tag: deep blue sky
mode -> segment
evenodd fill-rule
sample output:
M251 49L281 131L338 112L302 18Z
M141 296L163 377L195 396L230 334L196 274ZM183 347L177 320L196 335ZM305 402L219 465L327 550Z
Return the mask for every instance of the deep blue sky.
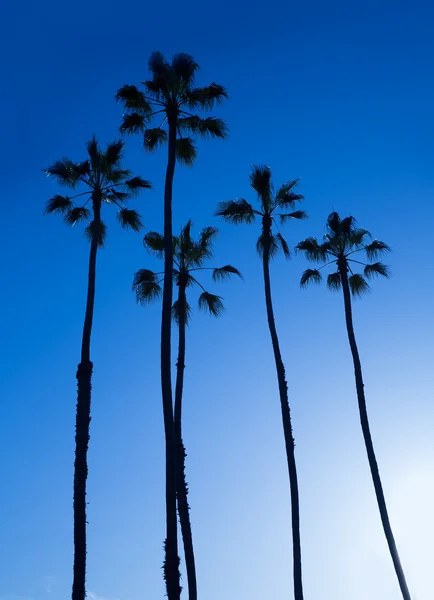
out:
M174 217L176 228L191 217L197 229L218 222L212 215L217 201L242 196L255 200L247 181L252 163L270 164L276 184L298 176L310 220L285 227L291 246L307 235L323 235L325 218L332 209L356 216L362 226L391 245L392 280L375 282L372 294L354 304L354 318L363 364L372 430L396 536L414 600L431 599L434 475L432 226L434 221L434 82L434 10L429 2L318 2L218 3L210 7L202 2L156 4L103 2L25 2L2 7L1 55L3 92L0 98L2 130L1 340L1 471L0 600L48 600L68 597L71 582L72 540L72 480L75 384L84 306L88 247L78 228L69 231L59 219L42 217L45 201L59 190L41 171L61 155L82 159L85 140L95 133L102 142L116 137L122 111L112 98L120 85L145 80L150 52L191 52L202 66L199 83L219 82L227 86L231 99L214 113L226 118L232 135L227 141L202 143L195 169L179 168L175 180ZM265 317L260 266L253 247L258 229L222 226L216 250L216 264L234 263L245 274L245 283L235 281L216 290L224 296L228 312L218 323L196 312L189 330L185 398L185 433L200 595L207 600L291 598L291 569L288 486L274 368ZM112 213L107 247L100 253L93 349L95 368L89 478L89 597L93 600L164 598L161 568L164 533L163 436L158 367L159 305L146 310L135 305L130 286L135 269L156 264L142 249L140 236L118 230ZM290 264L278 258L272 271L277 323L289 382L300 483L306 600L396 600L399 594L381 529L359 426L351 362L344 326L342 299L322 288L299 291L298 280L306 262L297 256ZM137 200L147 229L161 230L164 151L152 157L143 154L139 139L129 139L124 164L154 182L154 189Z

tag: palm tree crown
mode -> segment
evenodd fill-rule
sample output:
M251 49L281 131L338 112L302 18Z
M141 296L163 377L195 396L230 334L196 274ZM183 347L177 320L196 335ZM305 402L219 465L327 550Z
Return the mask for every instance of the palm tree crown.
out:
M95 136L87 144L87 159L81 162L74 162L68 158L64 158L54 163L46 169L47 176L51 176L59 183L74 190L81 184L86 185L86 190L72 196L55 195L47 202L45 214L57 213L62 215L66 223L71 226L81 221L90 221L85 230L85 236L91 240L94 234L98 234L98 243L101 247L105 241L107 229L105 224L101 220L98 233L95 224L91 217L91 212L87 206L91 200L92 206L96 201L101 207L101 203L114 204L119 208L117 218L122 227L138 231L142 226L140 216L135 210L129 209L125 206L127 200L138 193L142 188L148 189L152 188L150 182L140 177L132 175L131 171L121 168L122 154L124 144L121 140L108 144L105 152L101 150ZM79 196L83 200L79 205L75 201Z
M293 210L298 202L303 199L303 195L293 192L299 181L298 179L289 181L281 186L274 195L270 168L266 166L253 166L250 178L251 187L257 192L259 201L259 210L255 208L243 198L232 201L220 202L215 214L222 217L226 221L234 224L245 223L250 224L259 216L262 220L262 232L257 241L257 250L261 257L264 252L264 245L267 241L269 258L274 257L281 249L287 258L291 257L288 244L280 232L273 234L272 229L273 223L278 228L277 216L282 224L291 219L303 219L308 218L304 210Z
M308 238L297 245L296 250L304 252L308 260L320 263L324 263L320 269L308 269L303 272L300 285L304 286L311 282L320 283L322 279L321 269L332 264L337 264L337 270L327 276L327 286L333 290L339 290L342 284L342 272L349 273L348 280L351 292L355 297L369 291L370 287L367 280L378 276L389 277L389 268L381 262L370 262L390 251L389 246L378 240L370 240L371 234L366 230L357 227L355 219L351 216L341 219L337 212L332 212L329 216L327 222L327 232L324 237L324 241L320 243L313 237ZM368 262L357 260L353 256L361 252L366 255ZM355 273L355 266L363 266L363 274Z
M241 273L233 266L227 265L217 268L210 268L204 267L205 262L213 257L213 242L218 233L217 229L213 227L207 227L202 230L197 241L193 240L191 236L192 221L188 221L182 230L180 236L173 236L173 249L174 259L173 278L175 285L186 288L197 286L202 290L198 299L198 308L206 311L213 316L220 316L225 309L221 297L208 292L197 279L197 272L211 270L213 281L225 280L233 274L242 277ZM137 301L143 304L147 304L160 296L162 292L161 284L163 280L163 272L156 273L147 269L140 269L134 276L133 289L136 293ZM156 232L150 232L144 236L144 244L147 250L155 254L158 258L162 258L164 254L164 237ZM179 301L175 300L172 309L173 318L179 322ZM191 305L185 300L185 306L184 319L187 324L191 311Z
M176 123L176 156L178 161L191 166L198 153L192 136L224 138L227 134L227 127L222 119L211 117L204 118L194 113L201 111L212 109L214 105L222 102L227 96L227 92L221 85L214 83L204 87L196 87L194 82L199 66L190 55L183 53L175 54L171 62L167 61L160 52L155 52L150 56L149 67L152 78L143 82L144 91L140 91L135 85L125 85L116 93L116 99L123 104L126 110L120 130L127 134L143 133L144 148L149 151L153 151L168 140L168 133L164 127L171 122ZM161 116L161 121L157 127L151 128L147 126L151 118Z

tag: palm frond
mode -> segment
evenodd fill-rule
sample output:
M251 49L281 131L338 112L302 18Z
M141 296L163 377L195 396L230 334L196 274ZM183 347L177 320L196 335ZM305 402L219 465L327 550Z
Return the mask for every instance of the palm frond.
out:
M144 139L143 143L146 150L151 152L155 150L160 146L167 142L167 132L160 128L152 128L150 129L146 129L144 133Z
M360 296L364 293L368 292L370 289L370 287L366 280L362 275L358 274L352 274L348 279L351 292L354 296Z
M263 256L266 249L266 244L268 244L268 252L269 258L274 258L278 253L281 246L279 241L276 236L272 235L266 236L262 232L258 239L256 245L257 252L260 257L264 257Z
M304 196L300 194L296 194L293 190L297 186L299 182L299 178L289 181L282 185L278 190L275 196L275 205L281 207L288 207L293 208L296 202L304 199Z
M124 184L125 179L129 178L132 174L130 170L117 167L110 166L106 166L103 170L104 176L106 183L116 185L120 185Z
M136 232L140 231L143 226L139 213L135 210L131 209L123 208L118 211L117 218L122 228L129 228Z
M135 273L133 283L133 290L136 294L136 302L143 304L147 304L158 298L162 292L161 286L158 282L158 277L154 272L146 269L141 269Z
M192 166L197 155L196 147L192 139L188 137L183 138L178 138L176 141L176 157L179 162L188 166Z
M71 160L67 158L63 158L49 166L45 171L47 175L52 177L57 182L71 188L75 188L80 179L80 166L75 163Z
M95 135L91 139L86 142L86 147L90 162L91 167L93 171L97 171L101 164L101 154L98 142Z
M334 290L339 290L341 286L341 276L339 271L336 271L336 272L329 274L327 278L327 285L329 289Z
M179 324L180 310L179 301L177 300L173 303L172 310L172 318L173 318L175 322ZM190 319L191 311L191 307L187 301L185 301L184 312L185 325L186 324L188 324Z
M286 241L280 233L277 233L275 237L281 248L285 256L288 260L291 256L291 254L288 243Z
M193 84L196 72L200 69L198 64L191 55L184 53L179 53L175 54L172 60L171 66L177 78L181 80L185 86L190 86Z
M317 240L313 237L309 237L297 244L296 249L297 251L301 251L305 253L307 259L314 262L324 262L327 258L329 249L329 245L327 243L319 244Z
M160 51L154 51L151 55L148 62L149 69L155 78L164 78L171 71L171 67Z
M381 241L377 240L373 240L370 244L366 245L364 249L365 249L368 259L371 260L383 255L391 251L391 249L388 245Z
M308 269L303 272L300 282L301 287L305 287L306 286L310 283L314 283L318 284L322 281L322 276L320 272L316 269Z
M242 280L243 277L240 271L234 267L230 265L226 265L220 268L214 268L212 276L213 281L222 281L230 278L232 274L238 275Z
M211 85L204 87L199 87L188 90L185 92L185 96L187 105L190 109L198 109L207 110L212 108L216 104L221 104L228 96L226 89L222 86L213 82Z
M60 195L56 195L46 202L46 207L44 213L46 215L54 213L58 213L63 214L72 208L73 204L71 200L67 197L65 197Z
M139 176L135 176L130 179L125 181L125 185L131 193L135 193L142 189L152 189L152 185L150 181L146 180Z
M283 213L278 216L280 216L280 220L282 224L289 220L294 219L296 219L301 220L309 218L306 212L302 210L297 210L290 213Z
M106 150L103 155L105 160L106 166L113 167L117 165L120 161L122 159L122 155L124 146L124 142L119 140L111 143L107 146Z
M329 214L327 221L327 228L333 233L340 233L341 221L339 214L337 212L333 211L333 212Z
M122 122L120 126L120 132L131 135L137 133L144 131L147 120L143 115L137 112L122 115Z
M98 244L100 247L104 246L105 241L107 236L107 227L104 222L100 221L99 228L94 221L91 221L85 229L84 236L91 242L95 235L98 239Z
M123 204L129 197L130 194L126 192L123 192L119 190L112 189L109 193L105 194L103 199L107 202L110 203L115 202L119 202Z
M368 230L358 228L360 229L355 229L350 233L348 237L348 241L351 247L356 246L360 246L363 242L366 236L367 237L371 237L371 235Z
M240 199L233 201L219 202L215 215L220 216L226 221L234 224L245 223L251 224L255 219L255 212L251 204L250 204L244 199Z
M192 116L188 117L178 119L178 124L181 130L190 132L203 137L224 138L227 136L227 127L223 119L212 117L202 118L198 116Z
M182 228L180 237L179 238L179 249L182 254L187 255L193 247L194 243L191 237L191 233L192 221L188 220L184 227Z
M165 248L164 240L164 236L154 231L148 233L144 236L143 243L146 249L151 252L155 253L158 258L162 258L164 255L164 246Z
M352 235L355 230L356 232L356 220L353 216L349 216L342 219L340 227L341 227L341 231L347 238L348 240Z
M268 212L271 208L273 187L271 179L271 169L267 166L262 165L258 166L252 166L252 171L250 177L250 186L258 193L265 212Z
M387 265L380 262L375 262L377 263L367 264L364 269L364 274L368 279L376 277L381 276L388 278L390 275L390 271Z
M116 101L122 103L127 110L130 110L140 114L143 116L151 113L151 108L142 91L139 91L137 87L132 85L125 85L119 89L115 97Z
M65 222L70 226L74 226L77 223L81 221L88 221L91 216L91 211L82 205L81 207L75 207L71 208L65 213L64 218Z
M221 297L204 291L199 297L198 304L201 310L207 311L213 316L217 317L221 315L224 311L224 306Z

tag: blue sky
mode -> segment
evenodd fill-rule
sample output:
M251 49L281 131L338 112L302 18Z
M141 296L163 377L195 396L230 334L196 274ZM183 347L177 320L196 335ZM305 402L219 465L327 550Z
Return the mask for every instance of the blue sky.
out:
M59 189L40 170L64 154L81 160L85 142L94 132L102 142L116 138L122 110L112 99L119 86L145 79L150 52L190 52L202 66L198 83L218 82L227 86L231 99L215 113L226 118L232 135L226 142L203 142L194 169L177 169L173 218L177 229L191 216L196 230L213 223L222 229L216 248L216 264L234 263L246 279L218 287L228 311L218 322L196 311L188 332L184 425L200 595L208 600L291 598L289 495L275 374L265 317L260 265L254 247L258 227L232 228L212 217L217 201L243 196L254 201L247 180L252 163L270 164L276 184L298 176L310 220L286 226L286 237L292 246L308 235L321 236L330 210L353 215L376 236L391 245L392 280L375 282L372 294L354 303L355 326L361 353L371 425L392 522L414 600L429 600L434 490L433 318L434 289L431 266L434 183L433 9L428 2L308 2L295 6L274 0L266 4L222 2L210 8L199 2L169 4L170 10L137 2L121 7L113 1L77 2L67 7L51 0L38 5L27 1L3 8L1 45L4 91L1 97L3 178L1 337L1 474L0 600L47 600L68 597L71 583L72 543L72 481L75 378L84 309L88 247L79 230L42 216L45 201ZM100 253L92 352L95 367L90 455L88 581L91 600L164 598L161 570L164 533L163 434L158 368L159 305L146 310L135 305L130 283L135 269L157 265L143 250L140 236L118 230L112 213L107 247ZM342 299L321 287L301 291L297 283L306 263L299 256L289 263L277 258L272 268L276 317L289 384L300 484L305 598L327 600L398 599L399 593L381 529L359 426L351 360L344 325ZM139 139L129 139L124 164L153 182L155 188L137 200L147 230L161 230L164 153L144 155Z

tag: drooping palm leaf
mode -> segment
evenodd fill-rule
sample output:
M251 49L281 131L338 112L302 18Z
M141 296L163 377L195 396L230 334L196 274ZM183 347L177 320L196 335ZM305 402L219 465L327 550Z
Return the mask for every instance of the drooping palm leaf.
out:
M52 177L56 181L61 184L74 189L80 179L81 172L79 166L69 159L68 158L64 158L55 162L45 170L46 174Z
M121 208L118 213L117 216L118 221L123 228L129 228L136 232L140 231L143 226L139 213L133 209Z
M250 186L257 192L263 206L264 212L268 212L271 208L273 187L271 179L271 169L267 166L262 165L258 166L253 166L250 178Z
M322 278L321 273L316 269L306 269L302 275L300 282L301 287L304 287L310 283L314 283L318 284L321 282Z
M389 277L390 273L389 268L384 264L380 262L375 262L377 263L367 264L364 269L364 275L368 278L372 278L380 276Z
M348 242L350 247L356 246L356 247L361 245L366 237L370 237L371 234L370 234L368 230L364 229L353 229L355 230L351 231L348 237Z
M282 213L278 216L280 216L280 220L282 224L289 220L294 219L300 220L307 219L308 217L307 213L303 210L297 210L289 213Z
M373 240L371 243L365 246L365 249L368 259L371 260L383 255L391 251L391 249L388 245L381 241L377 240Z
M297 244L296 249L297 251L301 251L305 253L307 259L313 262L324 262L327 258L329 249L329 245L327 243L319 244L317 240L313 237L309 237Z
M167 142L167 132L160 128L152 128L150 129L146 129L144 133L144 141L143 143L146 150L151 152L155 150L160 146Z
M158 258L162 258L164 255L164 236L156 232L149 232L144 236L143 243L146 249L156 254Z
M122 122L120 128L120 132L126 134L130 135L144 131L147 120L144 115L135 112L133 113L127 113L122 116Z
M176 157L179 162L188 166L192 166L197 155L196 145L193 140L189 136L184 138L180 138L176 140Z
M356 273L356 274L351 275L348 279L351 291L354 296L359 296L369 291L370 289L369 285L366 280L362 275Z
M44 214L46 215L54 213L58 213L63 214L67 211L71 209L73 205L71 200L67 197L59 195L54 195L51 199L47 201L45 210Z
M221 297L204 291L200 296L198 302L199 308L202 310L207 311L213 316L217 317L221 315L224 311L224 306Z
M336 272L329 274L327 278L327 286L332 290L339 290L341 286L341 276L338 270Z
M229 98L226 89L222 86L213 82L211 85L203 87L199 87L188 90L185 93L185 100L188 107L193 110L198 109L207 110L213 108L215 104L221 104L223 100Z
M124 146L124 142L120 141L115 141L108 145L106 150L102 155L105 160L105 164L110 167L116 166L121 160Z
M239 199L235 201L218 202L218 207L215 213L216 216L221 216L225 221L236 224L243 223L252 223L255 219L255 214L258 214L249 203L244 199Z
M181 131L185 131L197 135L204 137L225 138L227 135L227 127L225 123L222 119L213 117L202 118L196 115L178 119L178 124Z
M115 97L116 101L121 102L124 106L127 109L140 114L143 116L150 114L152 110L142 91L139 91L135 85L125 85L119 89Z
M91 221L87 227L86 227L84 232L84 236L90 241L92 240L95 235L98 239L98 244L100 247L104 246L105 241L107 236L107 227L104 222L100 221L100 225L98 228L94 221Z
M65 222L70 226L74 226L77 223L81 221L88 221L91 217L91 211L82 205L81 207L75 207L71 208L65 213L64 218Z
M135 176L125 181L126 186L131 193L135 193L142 189L152 189L152 185L151 182L139 176Z
M178 78L183 82L185 86L191 86L194 82L195 73L200 69L198 64L191 55L184 53L178 53L173 57L172 62L172 68L177 78Z
M268 254L269 258L274 258L278 253L281 246L280 240L274 235L265 236L262 232L257 240L256 247L259 256L263 258L267 246L268 248Z
M243 277L240 271L234 267L230 265L226 265L219 268L214 268L212 276L213 281L225 280L229 278L233 274L238 275L242 279Z
M158 298L161 295L162 291L157 275L152 271L145 269L141 269L135 273L133 283L133 290L136 294L136 301L142 304L147 304Z
M172 317L176 323L179 323L180 311L179 301L177 300L173 303L172 310ZM185 310L184 315L185 323L188 324L190 319L191 311L191 307L187 301L185 303Z
M281 248L284 254L285 258L289 259L291 255L291 254L288 243L286 241L280 233L277 233L275 236L277 241Z

